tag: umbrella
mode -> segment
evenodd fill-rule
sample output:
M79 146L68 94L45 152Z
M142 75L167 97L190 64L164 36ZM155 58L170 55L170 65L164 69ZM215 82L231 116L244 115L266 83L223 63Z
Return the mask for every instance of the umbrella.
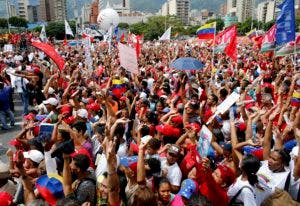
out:
M179 58L172 62L170 66L170 68L181 70L196 70L204 68L203 62L202 64L199 60L198 60L194 58L190 57L186 57L182 58Z

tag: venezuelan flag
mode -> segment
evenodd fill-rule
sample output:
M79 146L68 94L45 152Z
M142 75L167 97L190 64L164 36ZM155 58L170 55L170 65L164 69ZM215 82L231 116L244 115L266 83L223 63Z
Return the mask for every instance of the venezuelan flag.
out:
M213 39L216 32L216 22L211 22L213 23L209 23L202 26L197 30L196 34L197 34L199 39Z
M300 105L300 92L296 91L294 91L293 94L291 101L291 106L295 107L299 107Z
M246 36L250 39L251 39L257 36L257 33L256 28L252 30L247 33L246 32Z
M124 81L122 80L117 79L113 79L112 81L112 85L111 89L113 94L114 94L115 97L119 98L124 94L122 93L126 92L126 85Z

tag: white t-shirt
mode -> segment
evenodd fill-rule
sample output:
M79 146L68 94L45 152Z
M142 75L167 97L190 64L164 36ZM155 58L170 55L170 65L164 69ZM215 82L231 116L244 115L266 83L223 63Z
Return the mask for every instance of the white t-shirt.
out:
M252 191L248 188L244 188L237 197L235 202L244 203L244 206L256 206L257 204L255 198L254 187L250 185L248 181L245 181L241 179L241 176L239 176L234 184L231 185L228 190L227 194L230 199L232 199L239 191L242 187L247 186L251 188L252 190Z
M296 150L291 152L291 159L292 158L290 162L290 166L289 166L291 173L291 178L290 182L289 193L295 201L297 198L297 197L299 189L300 183L300 179L295 179L293 174L295 166L295 162L294 161L295 155L299 154L298 153L299 146L297 146L292 150ZM293 154L292 152L296 153L297 154Z
M259 205L274 192L275 192L275 188L284 189L285 182L287 177L289 173L289 170L287 169L286 168L284 172L273 172L269 169L267 160L261 162L261 166L257 173L259 184L259 185L265 189L262 190L258 188L257 188L255 194L256 192L256 200Z
M161 168L162 170L166 169L168 173L167 172L167 177L171 184L172 185L176 186L180 186L181 181L182 177L182 173L177 163L175 163L172 165L168 165L167 163L167 159L165 158L161 160Z

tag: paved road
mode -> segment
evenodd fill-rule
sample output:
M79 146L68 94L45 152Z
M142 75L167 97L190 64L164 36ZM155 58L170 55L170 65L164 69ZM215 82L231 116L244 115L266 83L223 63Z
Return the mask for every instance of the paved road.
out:
M14 99L15 109L15 113L14 111L15 117L16 125L10 129L8 130L1 130L0 128L0 144L7 148L7 147L11 148L15 148L9 145L9 141L15 137L21 129L22 117L22 106L20 98L18 95L19 94L14 94ZM7 160L6 155L0 155L0 160L7 162Z

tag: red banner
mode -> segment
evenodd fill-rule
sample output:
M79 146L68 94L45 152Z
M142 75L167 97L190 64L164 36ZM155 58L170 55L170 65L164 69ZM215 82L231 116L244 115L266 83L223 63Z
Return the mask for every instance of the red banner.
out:
M224 50L225 53L235 61L237 60L237 30L235 25L234 25L227 28L223 31L217 35L215 41L217 45L222 45L222 44L226 46Z
M62 70L64 67L65 63L64 58L59 55L52 46L47 43L39 42L32 42L32 46L37 48L44 52L47 56L53 60L60 70Z

